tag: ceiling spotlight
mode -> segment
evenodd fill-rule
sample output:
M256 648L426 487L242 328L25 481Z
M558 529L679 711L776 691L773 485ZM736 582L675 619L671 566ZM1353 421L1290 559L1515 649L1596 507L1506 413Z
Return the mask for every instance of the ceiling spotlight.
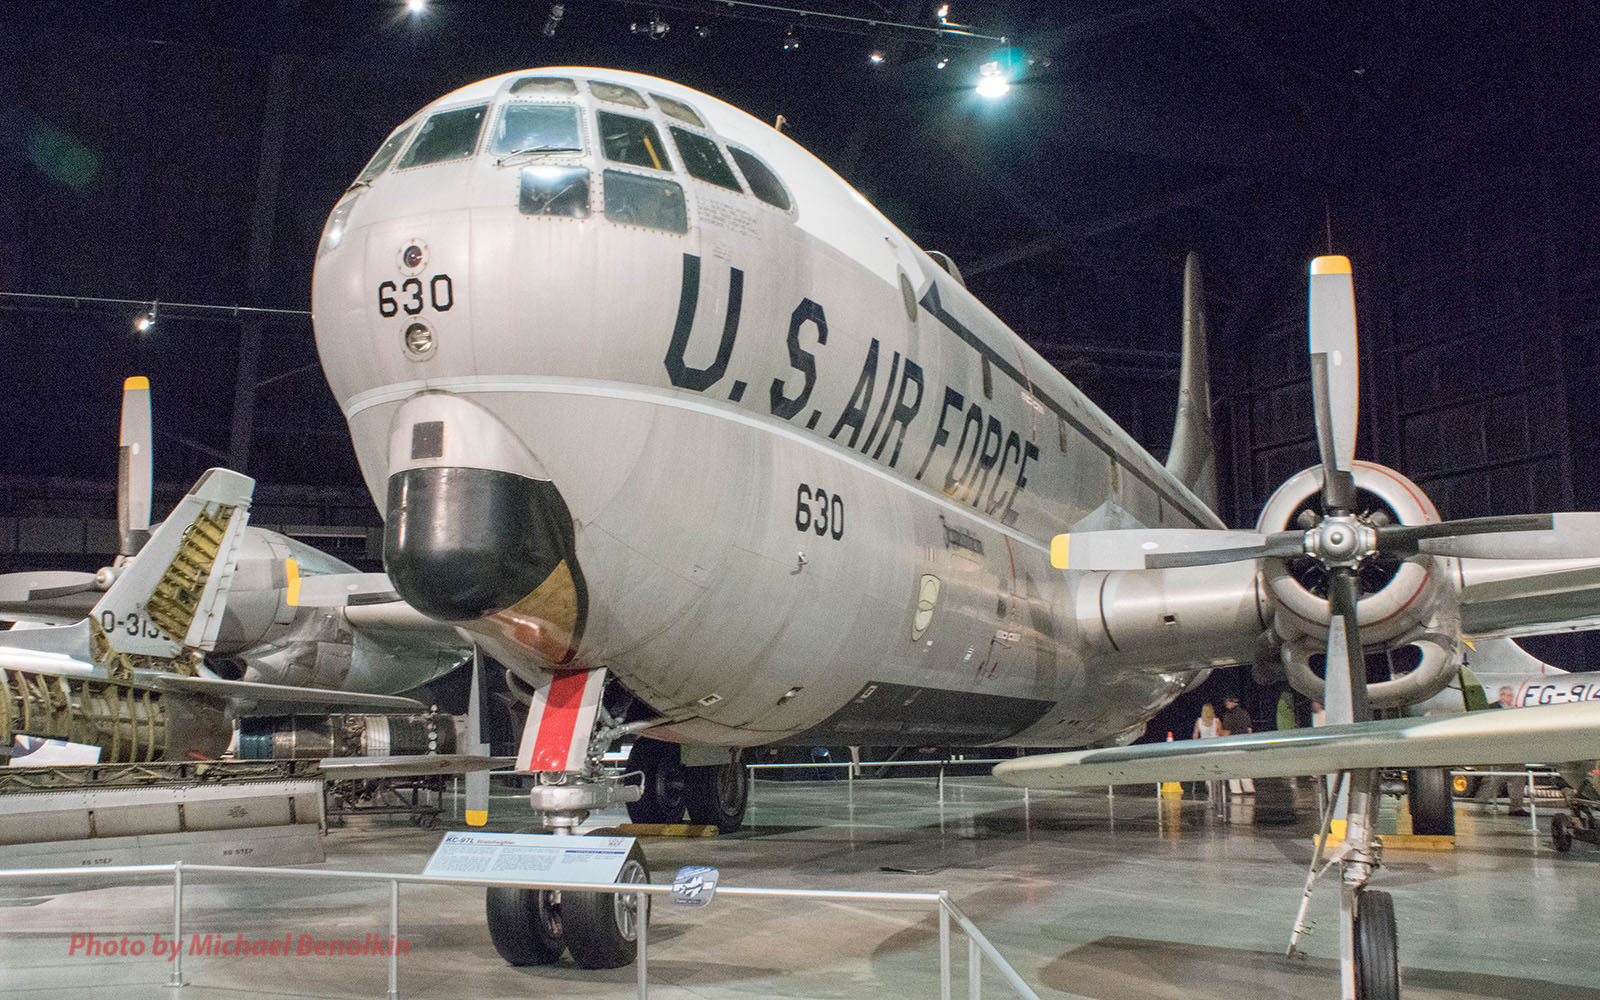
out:
M408 13L415 15L419 15L426 12L427 0L406 0L405 6Z
M950 10L950 5L946 3L939 6L936 17L942 25L947 21Z
M783 51L795 51L799 49L800 45L800 40L791 25L786 31L783 40Z
M881 50L873 50L869 55L869 61L874 65L880 65L884 63L885 57Z
M664 37L670 29L668 23L661 19L656 13L652 12L647 22L633 22L630 29L633 34L644 36L657 41Z
M694 33L698 39L704 39L708 38L711 32L709 27L705 25L696 25L694 29Z
M976 89L978 94L987 98L998 98L1009 92L1010 86L1003 69L998 61L991 61L983 64L980 68L980 76Z
M936 59L936 69L941 70L945 69L949 62L949 57L941 55Z
M147 333L155 326L158 316L158 302L152 302L150 309L136 318L134 322L134 329L141 334Z
M565 12L563 4L558 3L552 5L547 19L542 30L543 35L548 38L554 38Z

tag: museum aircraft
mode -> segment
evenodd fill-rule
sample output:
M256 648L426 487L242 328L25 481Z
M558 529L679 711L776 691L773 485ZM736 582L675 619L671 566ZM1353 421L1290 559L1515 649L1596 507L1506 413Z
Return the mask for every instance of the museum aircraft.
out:
M453 628L421 615L400 600L382 573L362 574L348 564L288 535L247 523L242 534L224 612L206 646L208 666L224 677L258 683L397 695L435 679L466 661L471 648ZM136 376L124 381L120 429L117 502L120 550L114 564L91 572L61 570L0 574L0 619L67 625L87 616L119 575L135 564L150 529L153 471L151 392L147 378Z
M233 732L227 714L230 703L354 707L374 711L418 712L425 707L408 698L221 679L203 668L202 653L212 648L227 615L226 608L243 545L253 480L228 470L213 469L206 472L103 593L88 615L68 625L33 625L0 632L0 755L8 755L17 737L26 736L100 748L102 763L131 763L215 759L228 747Z
M590 808L626 800L637 817L737 825L747 791L737 748L773 743L1107 746L1131 742L1153 714L1216 667L1267 660L1313 697L1326 694L1311 658L1333 643L1329 710L1347 722L1295 762L1296 773L1448 762L1407 760L1403 735L1367 735L1372 708L1396 709L1439 692L1456 668L1463 636L1521 627L1559 628L1595 615L1600 541L1587 514L1444 524L1423 491L1394 470L1355 460L1356 348L1349 262L1328 256L1313 263L1312 350L1322 462L1282 485L1251 532L1229 532L1217 516L1199 284L1187 282L1180 411L1167 463L1158 462L969 293L950 259L920 249L836 174L777 130L714 98L659 78L567 66L505 74L444 95L395 129L331 211L317 253L312 306L321 361L386 524L385 564L397 592L421 612L462 629L505 666L530 707L518 768L539 775L530 796L552 830L572 831ZM490 935L511 962L551 961L567 945L580 965L626 961L632 914L594 920L591 906L553 920L550 893L490 890ZM1542 740L1562 755L1596 744L1589 705L1570 719L1488 739L1471 717L1457 720L1504 752L1506 740ZM1008 780L1070 784L1082 764L1049 755L1019 760ZM1414 666L1367 688L1360 654L1415 646ZM602 773L599 752L631 732L642 789ZM1364 996L1382 995L1382 908L1374 892ZM1353 823L1347 894L1353 903L1371 869L1363 823ZM1352 775L1352 817L1375 801L1369 769ZM1336 748L1376 742L1377 755L1347 764Z

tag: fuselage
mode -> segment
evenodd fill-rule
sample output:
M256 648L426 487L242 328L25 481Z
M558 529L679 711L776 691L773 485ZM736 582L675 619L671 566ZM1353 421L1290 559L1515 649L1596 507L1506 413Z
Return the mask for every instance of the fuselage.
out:
M364 476L387 521L386 564L402 597L428 613L466 628L513 671L533 681L545 670L604 666L669 724L666 738L743 745L804 738L854 743L1080 745L1127 731L1183 690L1206 663L1153 670L1089 648L1079 635L1079 608L1099 579L1050 567L1049 538L1072 527L1222 526L1210 510L851 187L779 131L711 97L662 80L619 72L557 67L507 74L443 96L399 128L331 215L317 261L313 310L323 369L349 423Z

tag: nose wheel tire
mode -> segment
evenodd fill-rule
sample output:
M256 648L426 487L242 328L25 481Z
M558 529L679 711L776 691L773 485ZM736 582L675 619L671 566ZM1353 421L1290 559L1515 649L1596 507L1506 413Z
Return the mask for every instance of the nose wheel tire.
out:
M588 969L610 969L623 967L634 961L636 955L639 919L648 920L649 896L627 894L567 891L562 896L561 913L567 946L576 965ZM649 883L650 875L642 850L636 843L630 851L616 879L620 883ZM619 836L619 832L612 827L590 831L589 836Z
M554 891L492 886L486 889L486 913L488 929L496 951L510 965L519 966L552 964L560 960L564 947L561 916L560 893ZM546 833L544 829L521 829L518 833Z
M733 833L741 828L748 800L750 780L749 772L739 757L725 764L686 768L685 797L689 818L692 823L715 826L720 833Z
M682 764L678 744L644 738L640 738L632 745L627 764L628 771L640 771L644 774L643 794L639 800L627 804L629 819L636 823L659 824L677 823L682 820L686 806L687 769Z
M1359 893L1355 918L1355 964L1357 1000L1398 1000L1400 991L1397 934L1392 897L1388 893L1375 890L1365 890Z

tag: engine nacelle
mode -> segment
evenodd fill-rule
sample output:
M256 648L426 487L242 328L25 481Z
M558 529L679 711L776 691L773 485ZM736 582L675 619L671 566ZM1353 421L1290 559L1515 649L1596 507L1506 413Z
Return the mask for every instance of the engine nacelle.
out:
M1368 649L1414 644L1421 655L1417 666L1393 679L1369 685L1368 694L1373 708L1399 707L1428 699L1447 684L1459 661L1461 634L1459 619L1460 586L1453 559L1425 556L1407 560L1379 557L1360 567L1358 578L1360 587L1357 611L1362 643ZM1293 687L1313 698L1323 699L1324 683L1310 669L1310 657L1324 650L1330 619L1325 587L1325 569L1310 557L1303 559L1269 560L1263 564L1263 587L1273 608L1273 629L1282 642L1282 659ZM1394 470L1374 463L1358 461L1353 464L1358 516L1370 523L1417 525L1441 521L1433 503L1417 485ZM1268 533L1301 528L1302 511L1320 513L1321 467L1311 467L1288 479L1268 500L1258 521L1258 531Z
M1361 570L1358 620L1364 645L1398 643L1426 628L1436 606L1456 600L1456 578L1446 558L1424 556L1409 560L1381 560ZM1330 617L1319 565L1308 559L1270 560L1264 565L1263 583L1274 610L1274 629L1288 643L1304 637L1326 642ZM1435 506L1417 485L1396 471L1374 463L1356 461L1353 470L1360 516L1387 518L1387 523L1414 525L1440 522ZM1299 528L1297 520L1303 510L1320 511L1321 467L1311 467L1288 479L1268 500L1258 521L1257 531L1269 533Z

